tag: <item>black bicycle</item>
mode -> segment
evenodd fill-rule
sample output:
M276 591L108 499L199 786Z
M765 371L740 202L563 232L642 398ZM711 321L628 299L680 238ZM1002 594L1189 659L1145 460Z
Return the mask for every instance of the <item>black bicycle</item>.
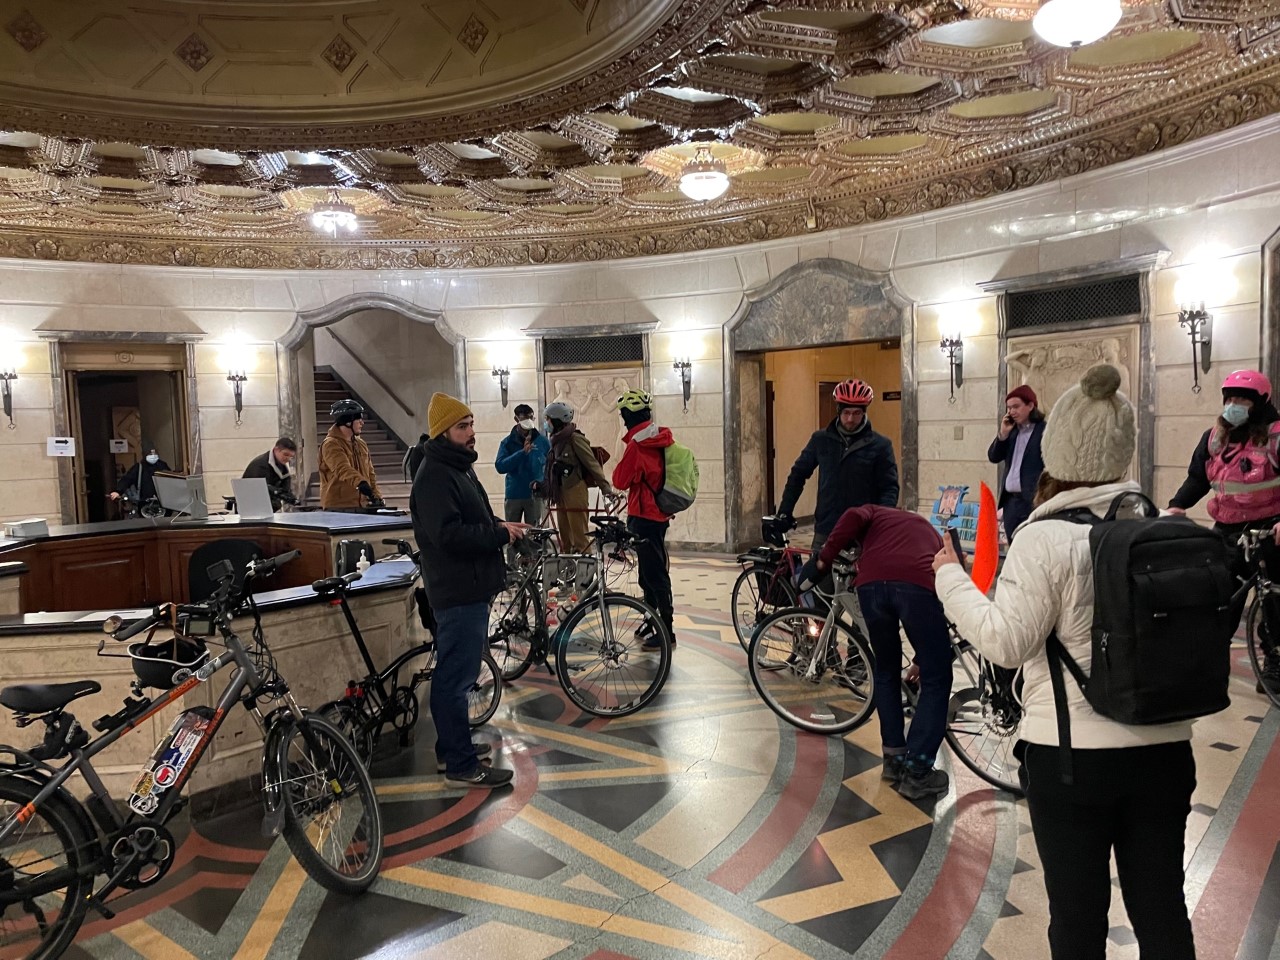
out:
M628 546L636 539L616 516L591 516L593 553L580 555L535 553L531 561L521 567L490 608L489 643L504 680L515 680L537 663L556 675L565 694L578 708L601 717L625 716L643 708L659 693L669 674L672 654L670 634L656 611L639 600L608 591L606 544ZM552 529L528 529L525 536L537 545L555 534ZM552 608L543 592L563 587ZM560 582L550 572L573 571L573 580Z
M325 704L317 711L332 721L350 740L367 765L372 761L384 730L388 724L397 731L400 747L406 747L420 714L419 686L432 680L436 661L434 637L403 652L381 671L377 669L347 600L347 588L363 576L357 571L338 577L327 578L313 583L313 589L322 596L334 596L341 608L368 672L362 680L349 680L343 697ZM472 728L481 726L493 717L500 703L502 688L498 665L487 651L482 653L479 676L468 692L469 720ZM418 563L418 554L403 540L388 539L382 542L397 547L397 553L381 560L407 557ZM402 684L401 677L410 662L422 660Z
M162 604L148 617L125 627L119 617L108 618L103 629L122 642L149 630L147 641L129 646L138 680L121 710L91 723L101 735L93 740L67 708L72 701L101 691L97 681L12 686L0 691L0 704L14 711L18 726L44 722L44 742L30 750L0 745L0 957L42 960L58 957L70 946L90 907L109 920L115 915L106 899L117 890L140 890L160 882L174 862L177 844L165 825L187 802L180 795L231 708L240 702L253 714L265 736L262 765L265 836L282 835L299 864L323 887L351 895L368 889L378 873L383 855L382 820L371 780L353 747L335 726L296 704L266 644L250 585L298 555L297 551L248 564L242 588L236 589L233 564L225 560L208 568L217 590L204 604ZM214 708L198 706L181 713L138 777L126 805L119 807L92 766L93 757L229 665L236 668ZM246 645L233 629L233 617L243 609L254 619L252 642ZM78 770L90 789L83 803L69 792L65 783ZM225 651L212 658L204 638L219 637ZM157 630L164 626L174 639L151 642ZM145 694L145 686L167 690L156 700ZM264 715L263 706L278 704Z

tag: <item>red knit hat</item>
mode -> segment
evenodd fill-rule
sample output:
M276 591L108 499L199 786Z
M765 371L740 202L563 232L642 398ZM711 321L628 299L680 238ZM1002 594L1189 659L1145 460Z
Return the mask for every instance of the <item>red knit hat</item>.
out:
M1010 391L1006 396L1006 401L1016 398L1029 405L1038 405L1037 397L1034 391L1029 385L1023 384Z

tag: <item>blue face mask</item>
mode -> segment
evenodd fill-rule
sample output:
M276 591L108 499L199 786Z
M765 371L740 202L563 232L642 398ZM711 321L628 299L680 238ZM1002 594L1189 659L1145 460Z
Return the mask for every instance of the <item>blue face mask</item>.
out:
M1231 403L1226 403L1222 413L1222 418L1232 425L1237 427L1243 424L1249 419L1250 413L1249 409L1242 405Z

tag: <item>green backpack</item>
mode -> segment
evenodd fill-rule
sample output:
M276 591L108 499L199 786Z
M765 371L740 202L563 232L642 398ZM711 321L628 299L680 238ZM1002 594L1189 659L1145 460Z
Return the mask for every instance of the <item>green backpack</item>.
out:
M670 446L664 448L664 472L662 485L655 492L655 502L659 510L670 517L687 509L696 499L699 482L699 471L695 457L689 448L674 441Z

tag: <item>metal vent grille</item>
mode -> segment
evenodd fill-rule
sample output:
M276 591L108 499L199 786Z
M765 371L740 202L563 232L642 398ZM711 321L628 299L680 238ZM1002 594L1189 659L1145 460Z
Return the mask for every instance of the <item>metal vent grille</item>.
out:
M546 338L543 342L543 357L544 367L572 367L590 365L612 365L630 363L642 363L644 359L644 343L642 334L595 336L569 338Z
M1100 319L1133 316L1142 313L1140 275L1134 275L1064 287L1008 293L1006 306L1007 330L1011 331L1050 326L1073 324Z

